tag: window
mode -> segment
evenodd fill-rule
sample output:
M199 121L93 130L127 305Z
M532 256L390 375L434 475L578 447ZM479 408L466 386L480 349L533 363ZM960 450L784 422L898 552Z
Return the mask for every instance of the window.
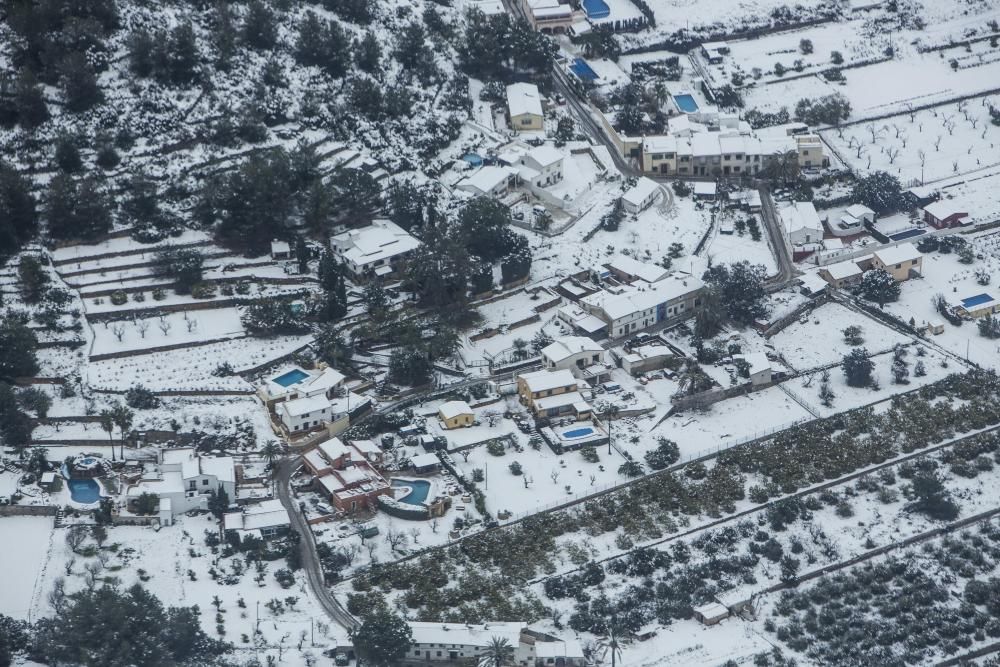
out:
M896 269L900 269L902 265L899 263L900 264L896 264L895 267Z
M531 118L526 118L521 120L521 125L531 125L532 123L533 122ZM440 651L439 654L437 655L440 655Z
M666 159L674 159L674 153L670 152L671 153L666 153L665 156Z
M680 159L681 162L690 162L690 156L681 156Z
M911 265L915 265L919 262L918 261L917 259L913 259L912 261L911 259Z
M661 153L656 153L652 155L652 159L655 160L659 160L663 159L663 154Z
M196 490L196 482L195 480L191 480L190 482L189 480L189 490Z
M209 480L207 479L203 479L202 481L202 485L205 486L206 486L209 484Z

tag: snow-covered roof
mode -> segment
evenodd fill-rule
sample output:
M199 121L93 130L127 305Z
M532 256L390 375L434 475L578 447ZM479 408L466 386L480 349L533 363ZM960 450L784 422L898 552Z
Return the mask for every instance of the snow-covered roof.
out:
M414 644L428 645L429 644L486 647L491 644L494 638L506 639L513 648L520 644L520 635L526 623L520 622L494 622L473 625L461 623L419 622L409 622L412 633L412 640Z
M506 89L509 113L511 117L529 114L530 115L542 116L543 113L540 94L537 86L533 84L520 82L508 85Z
M744 354L744 359L749 365L749 373L752 375L764 371L772 370L772 364L764 352L756 352L752 353Z
M233 530L246 531L290 525L289 515L279 499L264 501L256 505L248 505L240 512L226 513L223 518L224 530Z
M828 239L824 239L822 243L825 250L830 251L837 251L845 249L845 244L841 239L837 238L832 238Z
M410 460L412 465L415 467L420 468L432 466L440 463L440 459L433 453L425 453L413 456Z
M571 658L580 659L584 657L582 645L576 639L568 639L557 641L537 641L534 645L536 658L542 659L553 658Z
M848 260L828 265L825 269L833 280L842 280L860 275L863 272L855 261Z
M603 353L603 347L594 341L588 338L579 336L564 336L554 340L552 343L541 350L541 354L554 363L558 363L575 355L583 353Z
M323 395L316 395L299 398L278 404L278 410L290 417L298 417L310 413L322 411L330 407L330 400Z
M290 247L288 242L275 240L271 242L271 255L280 254L286 254L290 253Z
M361 440L353 440L349 442L350 447L352 447L362 454L375 454L377 455L382 454L382 449L374 440L366 439Z
M694 608L694 612L705 618L716 618L720 616L725 616L729 614L728 608L717 602L713 602Z
M855 204L848 207L845 211L848 215L859 219L874 216L874 211L868 207L861 204Z
M659 186L656 182L647 177L640 177L637 181L635 185L628 189L622 196L623 202L638 207L642 206L649 197L658 190Z
M378 219L367 227L347 231L332 237L331 244L336 252L357 266L365 266L383 260L387 260L413 250L420 245L419 241L396 224L388 220Z
M693 191L695 195L708 196L715 196L717 191L717 186L715 182L695 182Z
M235 463L233 457L199 457L200 469L202 474L215 476L221 482L235 482Z
M454 418L462 415L473 414L471 407L464 401L455 400L446 402L439 406L439 413L442 418L446 420Z
M345 455L350 455L350 450L339 438L335 437L318 445L318 448L327 460L331 462L336 460Z
M299 390L308 395L326 391L339 386L344 382L345 376L338 371L330 367L323 369L320 373L314 374L308 379L298 385Z
M576 386L577 380L569 370L564 369L553 371L542 370L522 374L518 376L525 384L528 389L531 393L551 390L564 387Z
M503 184L507 182L510 178L518 173L518 170L508 167L503 167L488 165L481 168L463 180L458 184L458 188L479 193L490 193Z
M823 225L812 202L793 202L780 210L780 216L789 234L801 230L817 231L821 235L823 230Z
M962 202L948 199L942 199L926 205L923 210L938 220L943 220L953 215L967 215L969 212Z
M572 391L536 399L534 403L536 409L543 411L570 405L575 407L579 411L585 411L590 409L589 405L585 400L580 392L576 391Z
M879 249L874 251L873 255L879 259L882 263L888 266L902 263L921 258L923 256L912 243L904 243L897 246Z
M664 279L671 273L662 267L641 262L627 255L618 254L609 262L605 264L609 268L636 277L649 283L654 283Z
M618 293L603 291L581 298L581 302L591 307L600 309L612 320L617 320L638 312L654 308L660 304L684 297L703 288L704 284L698 277L683 275L670 278L642 287L633 286Z
M607 326L606 322L574 305L567 305L559 308L557 312L562 318L571 323L579 329L587 333L596 333Z
M548 144L544 144L531 149L525 154L521 161L530 161L537 168L544 168L557 163L563 160L564 156L562 152L553 146Z
M937 192L937 188L933 186L913 186L905 191L920 199L928 199L934 196Z

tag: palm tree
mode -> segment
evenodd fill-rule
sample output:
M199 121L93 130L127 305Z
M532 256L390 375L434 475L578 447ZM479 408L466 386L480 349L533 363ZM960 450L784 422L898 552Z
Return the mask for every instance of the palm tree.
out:
M528 342L521 338L518 338L513 341L514 352L512 356L517 360L523 360L527 355L526 350L528 346Z
M479 667L503 667L513 664L515 651L514 648L506 638L493 636L485 651L479 658Z
M112 436L115 425L112 411L105 409L99 414L100 424L101 428L108 433L109 438L112 448L112 460L116 462L115 449Z
M113 422L121 431L121 457L124 462L124 451L125 443L134 420L134 413L127 407L121 404L117 404L111 412Z
M610 651L611 657L611 667L616 667L617 661L621 656L621 648L623 640L623 630L615 617L608 624L604 634L598 643L608 651Z
M282 454L282 450L279 444L273 440L268 440L263 446L260 451L260 453L264 458L267 464L268 469L273 469L274 463Z

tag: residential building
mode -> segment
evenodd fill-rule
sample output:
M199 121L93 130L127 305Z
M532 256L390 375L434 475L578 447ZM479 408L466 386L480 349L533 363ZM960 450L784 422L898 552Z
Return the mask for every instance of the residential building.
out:
M351 414L356 414L372 403L369 397L346 391L341 395L331 398L322 395L310 396L283 402L276 407L275 412L286 434L291 436L326 427L331 424L343 423L346 429Z
M693 194L695 199L700 199L710 201L714 201L717 196L717 185L713 182L696 182L693 187Z
M752 386L758 386L768 384L772 381L773 373L772 363L763 352L745 354L743 358L749 366L749 379Z
M936 200L939 196L937 188L930 186L915 186L904 191L904 195L910 205L918 208L922 208Z
M523 0L521 4L524 14L534 29L547 34L560 34L568 31L577 17L571 5L562 3L557 0Z
M335 508L343 512L372 511L377 507L377 498L381 495L392 495L391 486L370 461L370 455L358 447L356 443L345 444L338 438L333 438L320 444L302 456L307 469L315 476L314 484L319 492L326 494Z
M269 539L286 535L290 528L290 517L279 499L272 499L253 505L244 506L241 511L223 514L223 530L228 535L236 535L242 538L252 535L264 539Z
M621 348L616 348L611 351L625 371L634 376L664 368L678 358L676 352L658 339L650 338L648 343L637 345L627 345Z
M556 318L572 330L595 339L599 339L607 336L608 322L588 312L576 305L571 304L557 308Z
M922 255L912 243L904 243L893 247L882 248L873 252L871 264L872 268L878 268L883 269L890 273L896 281L902 282L922 273Z
M363 228L350 230L331 237L331 247L334 253L353 278L361 280L373 277L384 277L399 274L406 260L420 244L418 240L393 222L383 219L377 219L370 225Z
M640 281L651 284L659 282L669 277L671 272L661 266L641 262L627 255L618 254L610 261L604 264L609 274L618 280L630 284Z
M506 90L508 107L508 114L511 128L516 132L527 131L537 131L542 130L544 117L540 92L534 84L520 82L508 85Z
M512 167L488 165L481 168L458 183L457 188L477 196L481 196L501 198L506 195L517 186L519 170Z
M145 466L140 480L128 486L125 493L127 506L134 511L136 501L144 493L155 495L162 501L167 500L166 504L174 516L194 510L207 510L210 497L222 491L232 501L236 496L237 469L233 457L206 457L198 455L193 447L159 449L156 464Z
M792 246L800 246L813 243L818 244L823 240L823 225L812 202L793 202L778 211L786 232L789 241Z
M518 392L522 403L528 407L536 417L552 417L575 413L578 419L589 418L592 411L580 392L577 378L567 369L553 371L544 370L521 374L517 378Z
M875 222L876 216L875 212L867 206L860 204L855 204L848 207L845 211L845 216L857 220L862 224L872 224Z
M717 41L713 42L706 42L701 45L701 54L709 64L721 64L725 56L730 53L730 48L727 42L723 41Z
M520 164L535 173L523 172L519 174L520 179L528 182L536 187L547 187L560 182L563 178L563 169L564 155L560 150L548 144L544 144L528 151L520 160Z
M962 202L951 199L943 199L926 204L923 209L923 218L926 223L939 229L949 228L963 225L962 219L969 216L968 208Z
M605 381L610 373L610 368L605 361L606 353L602 346L589 338L580 336L564 336L554 340L551 344L540 350L544 367L549 371L562 370L568 370L578 379L586 380L590 385Z
M258 395L268 407L282 401L321 395L331 398L342 392L346 377L331 367L324 366L316 370L308 370L295 366L265 381L258 389Z
M964 298L952 305L954 312L960 316L975 319L1000 313L1000 302L990 294L986 293L976 295Z
M445 429L453 429L472 425L475 417L472 408L464 401L455 400L443 403L438 410L438 417Z
M705 284L695 276L675 275L650 285L633 285L614 290L607 289L582 298L579 302L581 308L603 321L607 325L608 337L619 338L673 318L691 313L701 305L701 293Z
M628 213L637 214L652 205L661 194L660 186L654 181L646 177L640 177L635 184L631 187L621 196L622 206Z
M586 662L580 643L574 640L564 640L532 630L522 622L492 622L476 624L427 622L409 622L413 641L406 655L398 662L405 667L421 667L431 662L466 667L476 667L495 639L504 639L513 650L511 667L584 667Z
M411 457L410 462L414 472L418 474L429 474L440 470L441 466L441 462L437 455L433 453L425 453Z
M847 261L838 262L821 268L818 273L830 285L839 289L847 288L860 283L863 273L857 262L846 260Z

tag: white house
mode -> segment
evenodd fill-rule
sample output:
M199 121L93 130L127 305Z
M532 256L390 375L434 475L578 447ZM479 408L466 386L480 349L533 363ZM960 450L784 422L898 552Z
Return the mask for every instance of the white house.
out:
M589 338L578 336L564 336L554 340L551 344L540 350L544 367L549 370L568 370L577 378L586 380L591 383L601 381L603 377L608 375L610 369L606 363L606 352L602 346Z
M756 386L770 383L773 375L772 363L767 357L765 353L759 352L746 354L743 358L749 366L749 378L752 385Z
M863 273L857 262L846 260L841 262L836 263L820 268L819 275L830 285L839 289L852 286L861 281Z
M402 262L420 245L419 241L396 224L388 220L377 219L368 227L346 231L331 238L331 246L334 253L354 278L365 278L373 276L387 276L398 271Z
M659 185L654 181L647 177L640 177L637 181L635 185L630 188L622 195L621 199L623 207L628 213L636 214L644 210L654 203L660 193Z
M522 82L508 85L506 91L507 95L508 111L512 129L516 132L525 131L535 131L542 130L544 117L540 94L536 85Z
M271 257L275 260L286 260L291 258L291 250L288 242L277 240L273 240L271 243Z
M799 246L811 243L820 243L823 238L823 225L815 208L811 202L794 202L779 210L780 217L784 225L791 246Z
M669 277L670 271L660 266L641 262L627 255L618 254L610 261L604 264L607 269L614 277L623 282L632 283L639 281L643 281L647 283L656 283Z
M669 278L650 285L633 285L617 291L601 291L581 298L579 302L582 308L607 323L609 337L618 338L678 316L687 314L701 305L701 292L705 285L698 277L682 275Z
M249 535L266 539L283 535L289 531L290 523L289 515L279 499L265 500L258 504L243 507L241 511L223 514L223 528L226 533L238 535L241 539Z
M318 394L281 402L277 405L275 412L286 432L291 435L323 427L330 423L336 423L346 419L352 411L356 411L369 402L370 398L347 391L342 396L330 397L324 394Z
M333 368L325 367L318 370L306 370L298 366L294 367L264 381L257 392L267 406L281 401L321 395L332 397L341 392L345 380L345 376Z
M478 170L458 183L457 188L477 196L502 197L511 191L517 184L518 170L511 167L487 165Z
M522 180L527 180L536 187L546 187L559 182L563 177L563 153L551 145L544 144L528 151L520 160L520 164L536 173L530 178L526 178L521 174Z
M504 639L513 650L511 665L518 667L543 667L547 665L562 667L580 667L585 664L582 648L577 641L570 640L566 641L528 629L524 622L492 622L475 624L427 622L409 622L412 635L412 643L406 654L399 660L399 664L410 667L432 663L475 665L496 639Z
M145 493L157 496L161 501L161 507L169 507L173 516L193 510L207 510L210 495L224 490L230 500L235 499L236 485L236 467L232 457L204 457L197 454L193 447L160 449L158 453L158 462L145 468L139 481L129 486L125 492L127 505L131 508L141 495ZM170 501L164 505L163 500Z

